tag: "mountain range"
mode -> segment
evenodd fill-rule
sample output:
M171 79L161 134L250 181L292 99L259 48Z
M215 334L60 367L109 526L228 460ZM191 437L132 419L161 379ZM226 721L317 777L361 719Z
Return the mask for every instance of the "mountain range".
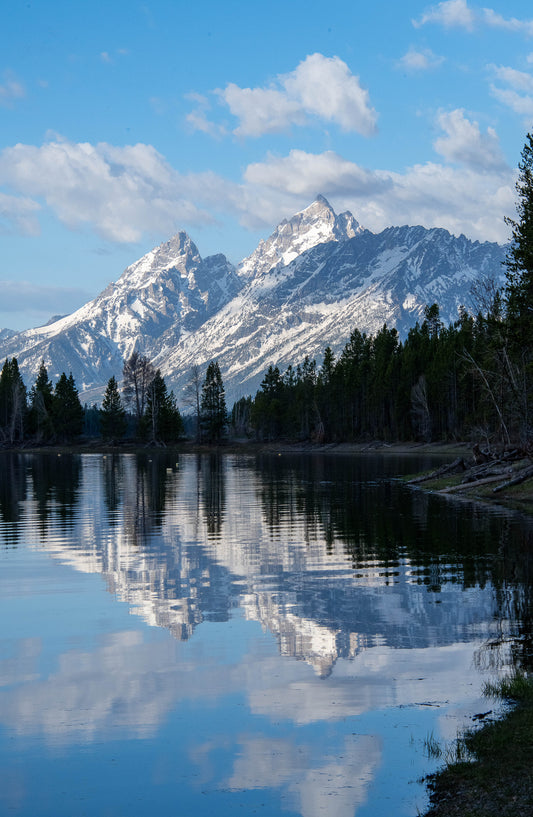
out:
M43 359L54 382L63 371L73 373L83 402L99 402L111 374L120 381L123 361L136 349L151 359L179 400L194 363L204 369L211 358L219 361L229 405L240 396L255 393L270 363L283 368L300 363L306 355L319 361L326 345L339 355L354 328L374 334L386 323L397 328L401 337L424 315L425 306L437 302L444 323L456 320L460 306L469 307L472 283L484 277L502 281L506 248L492 242L474 242L441 229L416 226L390 227L377 234L361 227L349 211L338 215L322 195L309 206L278 226L269 238L235 267L221 253L202 259L195 244L184 231L144 255L94 299L70 315L52 319L44 326L16 333L0 329L0 359L16 356L26 383L32 384Z

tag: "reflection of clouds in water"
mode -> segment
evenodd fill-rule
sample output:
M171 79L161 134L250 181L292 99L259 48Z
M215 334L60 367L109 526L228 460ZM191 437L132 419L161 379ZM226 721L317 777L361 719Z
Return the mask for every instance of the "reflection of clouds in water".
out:
M49 740L64 744L112 738L123 732L135 737L149 737L181 701L192 700L206 702L221 699L224 695L244 694L252 714L266 716L273 720L283 719L300 725L355 717L367 711L388 706L425 704L429 699L440 704L450 699L458 701L473 698L472 683L481 684L481 678L469 676L471 645L459 645L431 650L393 650L386 648L372 648L351 661L339 661L329 679L319 679L305 662L248 654L239 663L218 665L216 657L201 649L194 662L185 660L177 643L169 640L144 643L140 633L126 632L108 636L103 646L91 653L74 650L60 655L58 671L43 680L37 680L28 664L38 644L29 639L17 658L9 658L6 678L25 679L25 684L0 692L0 721L19 734L43 733Z
M60 744L68 744L110 737L110 731L133 733L137 738L152 734L174 703L175 697L174 686L177 673L176 652L173 643L144 644L140 633L124 632L108 637L104 646L92 653L72 651L60 655L58 671L44 680L34 680L0 694L0 721L19 734L43 733L48 739Z
M370 649L350 661L339 660L332 675L326 681L302 670L302 662L286 661L283 665L271 658L248 664L244 670L253 676L246 681L251 709L255 714L265 715L273 719L286 719L301 725L321 721L333 721L356 716L368 711L397 705L411 706L432 702L441 705L451 700L471 700L484 679L472 672L472 644L458 644L450 647L413 650L396 650L385 647Z
M282 796L289 801L289 807L295 809L305 817L317 817L322 814L334 817L355 813L357 808L366 801L368 788L381 761L381 751L379 741L375 736L346 736L337 757L328 756L315 760L316 749L306 744L296 744L287 740L260 738L245 739L241 744L241 751L235 760L233 773L227 784L230 788L244 790L263 788L277 788L282 790Z
M38 679L37 661L42 649L41 638L26 638L17 642L16 647L16 653L11 657L0 660L0 687L29 682Z

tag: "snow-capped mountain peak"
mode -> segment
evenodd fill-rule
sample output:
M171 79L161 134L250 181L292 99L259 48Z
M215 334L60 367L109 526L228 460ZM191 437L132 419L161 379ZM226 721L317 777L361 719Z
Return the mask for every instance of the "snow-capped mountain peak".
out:
M237 267L237 274L246 280L266 273L273 267L279 264L286 266L298 256L317 245L333 241L343 241L353 237L362 229L351 213L346 212L338 216L324 196L319 195L310 205L287 220L283 220L268 239L260 242L256 250Z
M145 285L155 278L159 277L162 272L174 269L187 276L192 268L199 266L202 260L196 246L186 232L179 232L167 241L150 251L135 263L127 267L117 282L118 286L132 286Z

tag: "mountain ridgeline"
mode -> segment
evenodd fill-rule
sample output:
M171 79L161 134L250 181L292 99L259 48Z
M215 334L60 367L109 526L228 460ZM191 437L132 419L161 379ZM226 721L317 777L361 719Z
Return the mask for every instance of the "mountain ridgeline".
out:
M127 268L116 282L75 312L37 328L14 334L0 330L0 359L15 357L25 381L32 383L43 360L53 380L62 372L72 372L84 403L100 402L110 376L120 381L123 363L135 350L151 359L179 400L194 364L204 368L211 359L219 362L229 404L256 391L270 365L283 369L309 358L321 358L327 346L338 356L354 329L374 335L385 325L396 328L401 339L413 325L423 319L426 307L437 302L443 323L456 321L461 306L470 306L472 284L482 277L502 283L505 248L495 243L481 243L454 236L444 230L418 227L391 227L377 234L363 228L349 212L338 215L321 195L311 205L277 227L271 236L235 268L221 253L202 259L193 241L182 231Z

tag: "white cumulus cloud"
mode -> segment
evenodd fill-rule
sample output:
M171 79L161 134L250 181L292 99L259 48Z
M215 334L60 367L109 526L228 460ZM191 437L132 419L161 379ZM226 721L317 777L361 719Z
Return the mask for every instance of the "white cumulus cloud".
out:
M428 23L435 23L440 24L447 28L456 27L464 28L470 31L474 26L475 18L475 14L468 6L466 0L445 0L424 12L419 20L412 20L416 28Z
M486 133L481 133L478 123L468 120L463 109L457 109L450 112L442 112L438 117L438 123L445 133L435 141L434 146L437 152L450 162L457 163L481 170L504 169L506 165L496 132L492 128L488 128Z
M270 226L281 218L307 204L320 191L335 204L336 209L349 209L363 226L377 232L388 226L405 224L444 228L456 235L463 233L473 239L505 242L510 237L503 218L515 212L514 172L500 161L489 132L486 141L480 140L485 150L485 164L479 164L466 150L466 142L456 137L455 144L450 130L441 147L452 156L461 157L462 166L456 167L441 163L429 162L408 167L403 173L384 170L369 171L331 152L317 155L294 150L285 158L269 157L265 162L251 165L246 169L241 220L247 225L257 227L262 216L270 217ZM477 137L475 126L472 134Z
M251 164L247 167L244 177L246 182L251 185L283 190L294 195L312 197L319 191L326 195L333 191L336 195L343 192L363 197L387 186L386 182L371 171L366 170L343 158L333 151L327 151L321 154L310 154L301 150L292 150L287 157L270 157L264 162Z
M488 26L510 31L515 32L523 33L527 36L533 36L533 20L520 20L516 18L505 18L491 9L485 8L483 11L484 21Z
M43 199L64 225L73 230L89 224L105 239L116 242L131 242L139 240L143 233L152 231L172 233L182 222L202 223L210 220L210 216L199 209L181 190L187 183L152 146L142 144L120 147L105 144L74 143L57 139L39 146L19 144L5 149L0 153L0 184L32 198L25 203L18 200L19 208L25 206L27 219L38 205L34 199ZM13 219L18 218L15 209Z
M463 28L467 30L473 30L475 26L485 26L511 32L521 33L528 37L533 36L533 20L521 20L515 17L507 18L490 8L471 8L465 0L445 0L427 9L418 20L413 20L413 25L418 28L428 23L440 24L446 28Z
M524 123L527 130L531 125L531 120L533 116L533 75L510 67L493 65L489 67L492 71L498 84L492 83L490 87L491 93L499 102L509 108L514 112L524 117Z
M292 124L301 125L305 124L305 114L299 101L290 98L282 91L273 89L251 88L241 88L231 82L225 89L220 91L220 96L227 105L232 113L240 122L239 126L234 130L235 135L256 137L285 130Z
M377 114L370 104L368 91L362 87L359 78L352 73L344 61L337 57L329 57L316 53L307 57L291 73L279 75L270 87L242 88L232 82L217 91L218 96L240 122L233 133L241 137L258 137L268 133L281 132L295 125L302 126L308 123L312 117L337 124L342 130L370 136L376 132Z

